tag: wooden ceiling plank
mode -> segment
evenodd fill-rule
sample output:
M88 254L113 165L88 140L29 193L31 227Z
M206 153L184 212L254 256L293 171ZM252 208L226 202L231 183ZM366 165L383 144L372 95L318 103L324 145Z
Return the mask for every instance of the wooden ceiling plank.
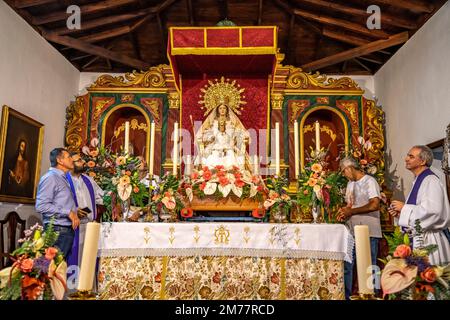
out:
M341 32L336 32L326 27L323 30L323 35L329 38L340 41L346 43L358 46L364 45L370 43L370 41L352 35L340 33ZM380 52L389 55L391 55L391 53L385 50L380 50Z
M44 33L43 36L49 41L70 47L86 53L88 53L122 63L122 64L143 70L147 69L150 66L147 62L136 59L120 53L109 50L99 46L95 45L67 36L61 36L52 34Z
M128 33L131 32L131 28L128 26L123 26L113 29L107 30L89 35L78 38L77 39L85 42L92 43L93 43L123 35Z
M356 58L352 59L352 61L354 61L366 70L371 73L372 73L372 70L367 66L360 61Z
M420 13L430 13L434 10L434 6L432 4L415 0L375 0L374 2L390 6L398 7L399 8L406 9L413 12Z
M368 29L365 25L361 25L356 23L345 20L332 17L326 16L320 14L316 14L305 11L304 10L294 9L294 13L304 18L313 20L317 21L321 23L340 27L359 33L364 34L368 36L377 38L381 39L385 39L389 38L389 34L381 30L372 30Z
M82 15L102 11L108 10L113 8L130 4L136 2L136 0L104 0L104 1L88 4L80 6L80 11ZM70 15L65 11L59 11L55 12L52 12L48 14L33 17L33 25L40 25L52 22L61 21L67 19Z
M263 0L259 0L258 5L258 13L257 24L258 26L261 25L262 21L263 2Z
M314 61L308 63L303 65L302 68L305 70L316 70L348 60L374 52L393 46L404 43L408 40L408 32L404 32L397 34L390 37L386 40L378 40L361 46L356 48L351 49Z
M365 18L368 18L370 14L365 10L348 6L333 2L321 0L300 0L300 2L313 5L318 6L342 13ZM416 29L417 25L412 21L403 18L398 16L393 16L385 12L381 13L381 24L383 25L385 24L398 27L405 28L411 30Z
M192 0L186 0L187 9L189 21L191 26L195 26L195 18L192 4Z
M40 5L50 3L58 1L56 0L18 0L14 1L14 7L21 9L24 8L32 7Z
M83 21L81 25L81 29L69 29L65 27L54 29L49 30L49 31L59 35L64 35L73 33L80 32L92 29L106 25L111 24L127 21L154 13L156 13L156 9L150 8L152 9L146 9L128 13L111 16Z

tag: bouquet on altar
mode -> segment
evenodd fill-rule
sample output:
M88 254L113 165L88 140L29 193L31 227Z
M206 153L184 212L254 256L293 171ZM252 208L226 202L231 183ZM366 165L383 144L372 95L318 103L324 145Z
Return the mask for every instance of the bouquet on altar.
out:
M428 255L438 249L436 245L423 246L423 233L418 219L416 220L415 229L416 236L415 247L413 248L410 242L408 235L401 232L398 226L392 236L385 235L389 245L390 254L385 260L381 260L385 265L381 275L381 284L384 296L388 295L389 299L422 300L430 299L443 300L450 300L450 264L443 266L430 265Z
M88 145L82 147L81 151L82 151L81 155L86 164L86 174L93 178L103 190L103 185L107 184L110 179L111 179L115 172L115 164L113 156L109 150L99 146L99 138L93 138Z
M175 176L171 173L167 172L160 180L156 187L152 185L150 189L152 196L150 205L152 212L159 213L162 209L166 209L172 211L179 212L183 207L183 203L180 195L181 191L180 184L180 180Z
M325 208L328 214L324 219L328 222L332 221L331 209L336 207L342 204L344 199L344 192L347 180L338 172L327 170L328 164L324 159L328 151L323 148L318 151L314 151L311 147L311 151L303 170L299 176L298 181L297 202L301 209L306 211L313 207Z
M288 178L283 176L274 176L266 179L266 186L268 190L268 194L267 198L264 202L264 208L267 210L278 210L283 211L286 217L295 202L288 194Z
M349 156L353 158L360 166L361 170L377 179L377 181L381 181L384 174L384 172L378 168L378 167L370 156L370 152L372 149L372 143L369 139L365 140L362 136L357 137L359 138L354 138L352 144L347 152L344 152L342 156Z
M247 170L242 170L236 166L225 168L222 164L214 167L202 166L200 170L194 170L190 175L185 177L182 183L182 190L189 201L193 200L194 195L201 199L207 196L212 196L218 199L227 197L232 194L241 199L252 198L262 202L264 196L266 191L263 181L259 175L253 175Z
M54 298L58 300L63 299L64 294L67 289L66 284L66 279L67 265L60 251L54 245L58 237L58 233L53 230L53 221L52 221L44 232L42 226L36 224L24 232L25 238L19 240L21 247L17 249L11 254L12 266L6 268L0 271L0 300L38 300L36 299L50 300Z

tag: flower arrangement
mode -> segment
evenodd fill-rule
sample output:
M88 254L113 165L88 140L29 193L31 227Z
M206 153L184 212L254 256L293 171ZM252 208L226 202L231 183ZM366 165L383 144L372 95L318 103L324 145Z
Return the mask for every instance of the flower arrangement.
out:
M35 300L41 298L48 301L54 297L58 300L62 299L66 290L66 279L67 265L60 251L53 246L57 239L58 233L53 230L53 220L44 232L42 226L37 224L25 231L25 238L18 241L23 244L11 254L11 258L14 262L11 267L8 267L0 271L0 299L5 300Z
M357 137L359 138L355 138L352 144L349 148L348 152L343 152L343 156L342 154L341 157L348 156L352 157L359 165L362 171L376 178L380 182L384 175L383 171L378 168L376 164L373 163L373 159L370 158L370 151L372 148L372 144L369 139L365 140L362 136Z
M264 208L274 213L275 213L273 217L277 219L277 214L282 215L277 220L284 220L284 218L288 218L290 210L295 202L288 194L288 178L283 176L274 176L266 179L266 184L268 191L268 196L264 203Z
M431 295L438 300L442 299L446 300L450 300L450 264L446 266L436 266L429 263L428 255L438 248L434 245L424 247L422 244L422 231L419 221L416 220L415 228L416 236L418 239L416 248L412 248L408 234L402 234L398 226L392 236L385 236L388 242L390 250L390 254L386 260L381 260L385 263L385 267L382 271L381 278L381 284L384 296L388 295L389 299L397 299L420 300L427 299Z
M178 178L169 172L164 175L156 188L152 186L151 188L152 196L152 200L150 206L153 213L159 213L166 210L170 212L177 213L183 208L183 204L182 200L180 196L180 182Z
M116 204L121 204L125 208L131 206L143 207L148 204L143 200L148 196L148 192L147 188L140 180L138 169L142 161L138 158L126 155L112 155L111 158L113 161L113 173L110 179L104 181L102 187L105 192L103 199L107 209L107 212L111 214L112 220L118 220L118 214L116 211Z
M107 149L98 146L99 142L98 138L93 138L89 145L82 147L82 151L81 155L84 160L86 164L86 173L96 181L101 188L111 179L115 172L115 165L113 157L111 153Z
M265 189L263 181L260 176L252 175L249 171L240 169L236 166L229 168L219 165L212 168L204 166L199 170L194 170L191 175L185 178L182 184L182 190L189 201L193 200L194 195L201 199L207 196L212 196L218 199L225 198L233 193L236 197L243 199L248 198L253 198L259 201L262 201Z
M301 209L306 211L312 207L324 208L327 212L331 212L331 209L343 203L346 180L339 172L334 172L327 170L328 163L324 160L327 152L322 149L319 153L311 150L308 161L300 175L298 181L297 202ZM333 218L331 214L324 216L326 222L334 222Z

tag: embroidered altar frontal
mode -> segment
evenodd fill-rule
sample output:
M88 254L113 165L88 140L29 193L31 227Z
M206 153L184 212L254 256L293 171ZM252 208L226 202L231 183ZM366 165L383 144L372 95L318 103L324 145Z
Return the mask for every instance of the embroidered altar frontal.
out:
M102 299L344 299L343 260L349 261L352 254L353 238L343 225L228 223L187 223L181 224L157 223L103 223L99 250L100 262L98 280L98 289Z

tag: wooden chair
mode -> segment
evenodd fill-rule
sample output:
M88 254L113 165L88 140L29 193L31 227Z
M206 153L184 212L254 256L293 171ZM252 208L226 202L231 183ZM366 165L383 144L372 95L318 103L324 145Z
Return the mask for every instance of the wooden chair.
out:
M12 261L10 258L10 254L16 249L17 243L18 238L23 238L26 224L25 220L21 219L17 212L9 212L4 220L0 220L0 270L8 266L12 265ZM5 241L5 230L7 237ZM19 227L19 234L16 233Z

